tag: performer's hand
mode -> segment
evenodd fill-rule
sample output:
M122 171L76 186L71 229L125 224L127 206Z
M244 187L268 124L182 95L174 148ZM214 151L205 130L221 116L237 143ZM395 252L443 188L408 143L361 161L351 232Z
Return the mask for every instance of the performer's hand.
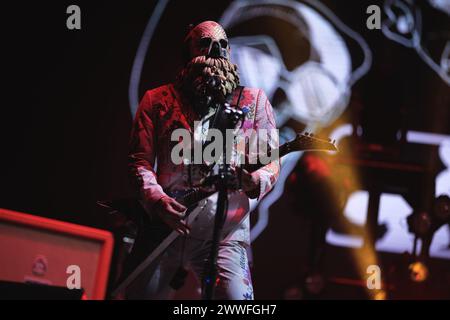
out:
M242 169L242 187L243 189L249 197L253 199L258 197L260 192L260 180L258 175L249 173L246 169Z
M182 220L184 218L187 208L181 204L171 197L166 196L161 198L156 205L156 211L160 218L170 227L174 230L181 234L189 234L190 229L186 222Z

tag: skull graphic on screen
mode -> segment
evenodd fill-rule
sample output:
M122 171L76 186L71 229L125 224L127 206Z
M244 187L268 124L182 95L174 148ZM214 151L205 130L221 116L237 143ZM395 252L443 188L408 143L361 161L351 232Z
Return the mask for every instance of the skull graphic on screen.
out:
M259 0L255 1L236 1L225 11L220 22L229 33L234 36L229 38L233 49L231 53L232 59L239 66L242 85L262 88L273 101L277 119L277 126L282 127L290 118L313 127L328 125L342 113L349 101L352 85L369 70L371 62L371 53L365 41L341 22L336 16L320 3L315 1L300 2L285 0ZM358 65L354 63L346 41L353 41L361 49L358 60L363 62ZM281 92L283 99L276 98Z

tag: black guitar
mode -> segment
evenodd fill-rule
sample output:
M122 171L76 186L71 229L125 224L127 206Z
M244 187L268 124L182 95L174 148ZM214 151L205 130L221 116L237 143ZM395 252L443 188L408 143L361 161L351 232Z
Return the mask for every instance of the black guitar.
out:
M99 202L97 203L113 212L121 212L134 220L140 220L140 239L145 239L137 246L145 248L136 254L135 261L129 269L124 271L127 276L111 294L114 296L119 293L129 285L164 252L179 235L177 232L173 231L160 220L156 215L150 219L137 199L127 199L108 202ZM216 192L215 190L201 188L200 186L181 191L167 192L166 193L188 208L185 219L188 224L193 224L195 219L205 206L207 198ZM334 141L321 139L307 133L297 134L296 138L291 141L285 143L278 148L280 158L291 152L298 151L337 151ZM253 172L265 166L261 164L244 165L244 168L250 172ZM141 236L145 233L145 237Z

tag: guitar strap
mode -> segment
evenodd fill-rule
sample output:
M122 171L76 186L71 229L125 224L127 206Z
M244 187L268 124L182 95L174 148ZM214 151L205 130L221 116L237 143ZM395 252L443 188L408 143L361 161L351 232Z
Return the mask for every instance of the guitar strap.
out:
M239 94L238 99L236 103L235 107L239 107L239 103L241 99L243 90L244 88L244 86L239 86L238 85L237 90L239 90Z

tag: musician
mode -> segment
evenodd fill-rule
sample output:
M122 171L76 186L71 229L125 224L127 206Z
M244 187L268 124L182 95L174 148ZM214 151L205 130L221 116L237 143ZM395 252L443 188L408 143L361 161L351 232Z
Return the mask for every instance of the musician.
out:
M185 171L184 165L173 164L171 153L174 143L171 139L171 133L178 128L184 128L194 133L199 127L194 128L194 121L198 121L198 125L203 130L207 129L215 112L210 100L223 101L229 98L231 105L246 111L242 128L247 129L275 129L275 123L271 105L262 89L239 87L238 67L230 62L230 48L225 31L217 22L205 21L190 29L184 41L185 64L174 82L146 92L140 104L133 126L131 137L130 165L133 179L138 185L142 204L150 218L157 217L182 236L177 239L162 256L156 266L143 273L127 291L127 298L164 299L169 298L174 286L173 281L180 268L190 268L201 282L210 248L217 202L217 194L211 196L196 221L189 225L182 220L187 208L168 195L169 191L179 190L190 187L183 175ZM217 261L218 277L216 282L215 299L253 299L253 290L246 250L249 245L249 198L261 199L272 187L276 181L280 168L277 160L252 173L242 170L242 190L230 192L228 198L227 218L224 225ZM133 252L141 252L141 261L143 249L150 240L151 232L147 233L141 232L136 241ZM271 148L277 148L278 139L270 139ZM210 98L204 97L207 91Z

